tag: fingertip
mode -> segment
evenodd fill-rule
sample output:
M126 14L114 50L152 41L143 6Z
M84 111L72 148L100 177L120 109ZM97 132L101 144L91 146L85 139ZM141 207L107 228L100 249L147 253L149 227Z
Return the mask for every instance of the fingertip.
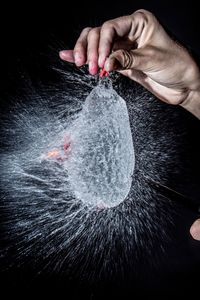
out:
M200 241L200 219L199 219L197 220L193 223L193 224L190 229L190 233L192 237L196 240Z
M98 60L98 64L99 68L104 68L105 63L106 59L104 56L100 55Z
M112 59L106 59L104 66L104 68L107 72L111 72L112 70Z
M78 66L79 67L84 65L85 63L85 57L81 54L77 52L75 52L74 55L74 59L76 66Z
M89 71L91 75L96 75L98 72L98 67L97 63L91 62L89 62Z
M74 50L61 50L63 51L59 51L59 56L62 60L70 62L74 62L73 51Z
M107 72L109 72L121 69L121 66L118 60L114 57L109 57L106 61L104 67Z
M64 60L65 58L65 50L61 50L60 52L59 50L59 57Z

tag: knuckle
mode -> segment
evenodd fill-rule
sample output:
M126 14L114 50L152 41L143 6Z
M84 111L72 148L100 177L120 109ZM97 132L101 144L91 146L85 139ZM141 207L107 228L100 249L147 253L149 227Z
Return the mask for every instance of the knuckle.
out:
M99 36L99 31L100 31L98 27L94 28L93 28L89 31L88 35L88 39L93 38L95 38Z
M119 53L119 57L120 55L122 59L122 65L123 69L130 69L132 67L133 63L133 55L130 55L132 54L128 51L123 49L121 50L119 50L118 55Z
M143 16L150 16L153 14L149 11L144 9L138 9L138 10L133 13L135 14L139 14Z
M83 33L88 33L91 29L92 31L92 27L87 27L83 29L82 32Z
M153 19L154 17L152 13L144 9L140 9L136 11L132 14L132 16L142 19L142 20L147 22L149 19Z
M123 50L124 64L124 68L126 69L130 69L133 63L133 56L127 51Z
M106 30L104 31L110 30L113 26L113 21L107 21L105 22L104 22L102 26L102 30Z

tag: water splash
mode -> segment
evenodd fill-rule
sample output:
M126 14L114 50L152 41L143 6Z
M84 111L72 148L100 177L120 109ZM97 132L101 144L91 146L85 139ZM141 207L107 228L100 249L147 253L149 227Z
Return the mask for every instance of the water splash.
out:
M4 121L2 139L5 145L1 152L1 186L3 191L1 205L6 222L4 224L8 245L1 253L7 268L15 266L22 268L27 264L37 274L46 272L64 274L69 278L78 278L90 283L105 280L126 278L142 270L142 265L158 264L156 257L162 256L165 251L165 245L170 239L169 232L173 223L174 209L171 205L170 200L152 189L142 176L146 172L156 180L167 178L166 166L176 168L177 158L172 161L171 157L175 158L176 148L173 148L174 134L169 130L166 135L174 155L167 154L163 135L165 122L159 125L159 131L152 130L160 108L154 102L155 112L146 99L152 98L143 92L135 92L133 97L127 89L126 96L128 111L124 102L110 86L95 86L97 82L84 73L80 73L64 71L59 83L39 93L31 86L29 95L22 102L18 100L14 108ZM157 143L147 141L156 132ZM110 166L109 173L103 173L105 162ZM132 135L134 136L135 154L133 147ZM173 116L166 111L165 117ZM150 125L146 127L145 116ZM135 156L137 163L133 172ZM154 254L154 261L148 258ZM103 205L99 204L99 200L103 200ZM165 171L157 172L159 168Z

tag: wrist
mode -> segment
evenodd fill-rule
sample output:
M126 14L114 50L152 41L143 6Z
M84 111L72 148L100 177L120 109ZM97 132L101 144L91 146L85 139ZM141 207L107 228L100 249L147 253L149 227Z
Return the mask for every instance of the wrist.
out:
M199 119L200 119L200 89L196 90L191 90L187 97L180 105L181 106L185 109L191 113Z

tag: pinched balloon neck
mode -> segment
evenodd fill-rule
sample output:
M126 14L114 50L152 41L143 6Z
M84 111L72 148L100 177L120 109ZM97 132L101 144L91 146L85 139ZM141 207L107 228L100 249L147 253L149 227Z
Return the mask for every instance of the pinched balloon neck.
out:
M99 82L98 86L101 88L103 89L101 90L109 89L113 88L112 83L112 82L111 78L107 77L101 77L99 78Z

